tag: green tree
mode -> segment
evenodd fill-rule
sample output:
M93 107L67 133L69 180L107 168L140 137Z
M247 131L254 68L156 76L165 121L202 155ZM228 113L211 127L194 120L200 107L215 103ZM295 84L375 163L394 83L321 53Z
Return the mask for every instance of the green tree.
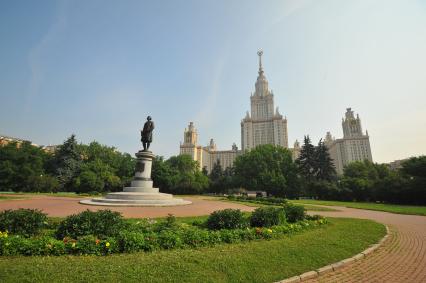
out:
M237 183L247 189L252 190L260 190L278 196L294 197L298 195L299 191L298 176L298 171L296 166L292 160L291 153L286 149L279 146L269 145L261 145L256 147L256 148L237 157L234 164Z
M400 171L406 180L406 186L405 186L400 199L405 203L424 205L426 204L426 156L421 156L417 157L413 157L403 163Z
M33 146L30 142L25 142L21 143L10 143L0 147L0 190L11 191L26 191L55 190L53 182L49 188L45 185L38 187L38 185L48 179L45 163L50 159L50 155L45 152L37 146Z
M297 160L296 159L296 163L299 169L300 173L306 180L311 181L316 178L317 170L317 165L316 158L317 156L315 148L312 144L309 135L304 137L304 143L301 149L300 154Z
M208 188L209 182L208 177L203 174L199 169L198 162L195 161L188 155L171 156L168 160L164 161L162 157L157 157L153 163L152 176L154 183L157 186L165 192L176 194L199 194L204 192Z
M333 181L336 177L336 171L334 166L333 161L330 156L328 149L324 142L320 140L317 147L315 149L315 162L313 162L315 165L314 172L316 172L315 177L318 180Z
M82 162L82 158L78 149L78 145L74 134L72 134L59 148L55 153L53 162L55 169L55 174L57 177L60 184L62 190L66 190L72 188L71 183L74 177L79 173Z

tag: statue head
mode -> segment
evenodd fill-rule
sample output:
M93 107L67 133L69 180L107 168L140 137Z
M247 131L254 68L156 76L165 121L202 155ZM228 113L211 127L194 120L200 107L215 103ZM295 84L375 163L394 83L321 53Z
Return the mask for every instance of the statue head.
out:
M147 119L149 121L152 119L151 116L148 116Z

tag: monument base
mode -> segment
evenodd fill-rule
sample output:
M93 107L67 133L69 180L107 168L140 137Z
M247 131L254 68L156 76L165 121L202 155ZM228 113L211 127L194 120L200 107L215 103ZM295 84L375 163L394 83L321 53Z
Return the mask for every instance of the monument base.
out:
M174 206L191 204L192 202L177 198L174 198L172 194L160 193L158 188L152 188L153 181L151 179L151 167L154 156L150 151L140 151L135 155L137 156L136 171L135 176L130 187L125 187L122 192L109 193L104 197L81 200L80 203L82 204L104 206Z
M158 193L151 193L129 192L117 192L108 194L103 198L97 198L82 200L79 202L82 204L92 205L107 206L170 206L185 205L190 204L193 202L178 198L174 198L172 194Z

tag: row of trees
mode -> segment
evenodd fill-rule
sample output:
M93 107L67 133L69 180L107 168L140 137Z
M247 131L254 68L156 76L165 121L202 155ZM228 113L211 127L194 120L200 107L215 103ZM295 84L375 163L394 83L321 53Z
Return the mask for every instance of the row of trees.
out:
M308 135L304 140L299 158L293 162L290 151L271 145L262 145L238 157L234 163L234 167L223 170L219 163L215 164L209 176L210 182L209 191L216 193L225 193L235 188L242 187L249 190L258 190L265 191L270 195L294 198L302 196L328 200L365 201L372 201L407 204L426 204L426 156L414 157L404 162L400 170L391 170L386 164L378 164L365 160L351 163L345 167L343 175L337 175L326 145L321 139L317 146L312 145Z
M220 163L216 163L209 175L205 170L200 171L199 164L187 155L174 156L166 160L162 156L154 159L152 170L153 184L164 192L176 194L226 193L240 189L265 191L270 195L291 198L296 198L301 196L335 200L378 201L397 203L426 204L426 156L412 158L404 163L401 169L394 171L382 164L375 164L368 161L354 162L345 167L343 175L338 177L327 149L321 139L316 147L311 142L307 135L304 140L299 159L293 161L290 151L281 147L272 145L262 145L237 157L233 167L223 170ZM118 191L129 183L134 174L135 160L130 154L118 152L115 148L102 145L96 142L86 145L77 143L73 134L52 155L28 143L16 144L12 143L0 147L0 191L47 192L70 191L80 193Z
M117 191L132 178L135 163L135 159L126 153L122 154L113 147L104 146L94 141L88 145L78 144L73 134L58 148L54 154L47 153L38 147L33 146L28 142L18 143L10 143L0 148L0 191L45 192L71 191L80 193L87 192Z

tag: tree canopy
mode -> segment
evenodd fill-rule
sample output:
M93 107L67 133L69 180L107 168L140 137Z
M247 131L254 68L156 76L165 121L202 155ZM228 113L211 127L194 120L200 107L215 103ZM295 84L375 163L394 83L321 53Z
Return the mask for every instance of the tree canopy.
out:
M249 190L258 190L265 191L270 194L281 196L294 197L297 193L298 183L297 168L292 159L291 152L283 147L272 145L259 145L256 148L237 157L234 164L237 181L241 186Z

